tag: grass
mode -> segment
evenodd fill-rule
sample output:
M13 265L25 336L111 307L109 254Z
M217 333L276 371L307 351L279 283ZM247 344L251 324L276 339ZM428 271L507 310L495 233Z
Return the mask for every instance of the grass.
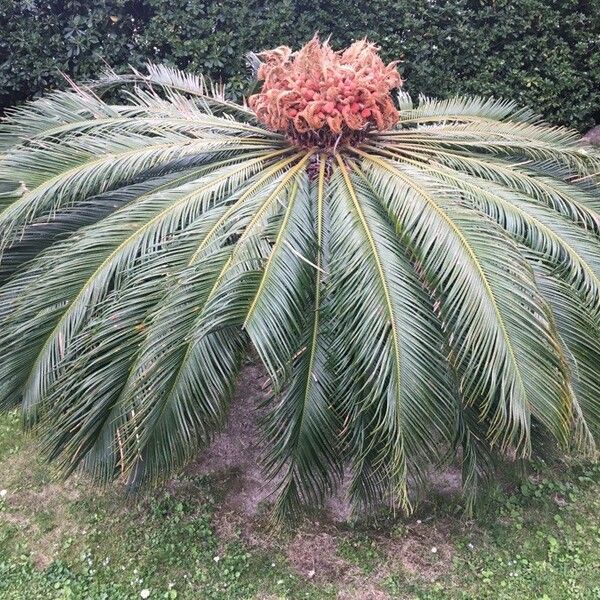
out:
M309 523L294 532L273 534L259 520L223 519L219 485L208 477L182 477L152 495L135 500L123 496L116 487L101 491L76 478L62 484L54 480L50 469L39 460L32 443L21 434L15 414L0 415L0 490L7 490L0 500L0 599L127 599L148 598L209 599L246 598L250 599L417 598L425 600L466 599L600 599L600 467L571 467L560 474L540 467L514 495L497 497L484 515L474 522L463 523L452 502L437 500L411 519L382 519L377 525Z

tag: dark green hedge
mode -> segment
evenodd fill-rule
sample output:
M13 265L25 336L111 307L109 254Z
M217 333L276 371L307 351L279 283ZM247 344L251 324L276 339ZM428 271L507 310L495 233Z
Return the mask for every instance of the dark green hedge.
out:
M340 45L365 35L381 45L387 59L400 58L408 91L440 96L464 93L503 96L533 107L549 120L584 130L600 121L600 0L311 0L98 0L94 1L23 0L0 0L0 108L19 103L46 88L64 85L61 71L80 80L95 76L105 63L122 70L129 64L139 66L149 59L203 72L229 82L233 93L240 93L246 84L244 52L285 44L299 46L317 30Z

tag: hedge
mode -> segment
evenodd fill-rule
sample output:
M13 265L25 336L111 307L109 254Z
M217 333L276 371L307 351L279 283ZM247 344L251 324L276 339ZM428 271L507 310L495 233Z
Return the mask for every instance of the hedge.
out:
M79 80L94 77L107 63L119 71L151 60L202 72L229 83L231 94L240 95L248 84L244 55L248 51L284 44L298 46L318 31L340 46L364 35L382 46L386 59L399 58L408 91L444 97L456 94L480 94L511 98L538 111L549 121L585 130L600 122L600 0L335 0L101 0L91 1L25 0L0 0L0 110L41 93L42 89L66 85L61 72Z

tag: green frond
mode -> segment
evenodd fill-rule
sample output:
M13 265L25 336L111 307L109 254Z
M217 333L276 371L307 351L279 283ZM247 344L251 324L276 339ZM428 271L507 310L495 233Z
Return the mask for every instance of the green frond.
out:
M514 102L509 100L472 96L464 97L458 96L442 100L419 95L416 105L407 93L401 92L399 96L401 123L440 122L461 122L477 120L499 122L509 118L514 122L529 122L536 119L535 115L530 110L520 107Z
M327 364L327 335L322 313L324 291L325 195L325 162L321 160L317 181L312 183L302 180L287 208L245 320L244 326L270 376L274 394L265 407L264 439L268 452L265 459L265 469L278 483L276 511L280 517L296 514L302 506L319 506L337 488L342 478L341 454L337 438L340 430L339 419L331 401L330 374Z
M128 74L120 75L111 70L107 71L101 79L91 84L92 88L104 89L133 84L137 86L144 85L151 89L159 88L170 94L182 94L189 95L199 100L201 106L207 112L215 112L223 114L231 114L240 120L256 121L255 114L245 106L226 100L224 86L213 83L204 76L186 72L164 65L146 63L147 73L142 73L134 69Z
M552 265L543 260L541 256L533 256L537 283L552 309L561 342L565 347L565 354L568 360L572 378L572 384L577 404L581 412L573 425L574 429L582 428L585 432L582 440L574 440L580 442L585 450L594 449L600 434L600 381L597 375L597 369L600 362L600 322L596 312L591 310L564 280L557 278Z
M408 491L408 480L424 480L427 467L439 462L445 444L450 443L455 415L449 375L442 351L441 325L423 288L395 233L394 226L377 200L361 182L353 179L343 159L337 156L338 170L332 178L331 221L331 281L329 313L334 321L332 350L340 365L336 365L338 394L346 431L353 474L352 490L358 504L370 504L382 499L409 511L411 506ZM425 354L429 357L426 362L419 358Z
M559 439L565 440L568 430L567 389L561 373L563 369L549 320L547 305L536 289L531 269L502 230L479 215L460 206L455 189L441 185L406 165L364 155L364 166L374 188L395 223L399 235L407 236L405 241L417 255L433 286L439 288L442 314L454 337L456 368L461 374L461 388L468 404L480 404L481 418L490 418L489 437L503 449L512 448L517 454L527 456L530 451L530 422L532 414L550 428Z
M600 305L600 240L586 229L582 229L562 215L546 207L519 189L509 188L444 166L431 163L424 164L408 159L404 159L428 175L454 186L464 193L463 203L481 211L501 225L503 229L518 241L523 243L546 258L563 277L581 293L586 302L590 302L593 310L597 310Z
M146 258L157 252L173 251L169 246L176 242L170 238L177 232L184 241L186 231L210 206L224 204L219 210L225 210L230 194L261 168L271 155L214 169L211 173L169 190L154 189L151 193L139 197L97 224L85 229L82 237L76 234L57 247L53 247L37 261L44 269L44 274L37 271L34 279L29 278L27 270L6 285L14 304L0 333L0 338L10 347L22 344L21 336L27 331L26 344L32 349L33 363L22 365L24 352L14 364L9 360L0 364L5 382L14 382L7 397L14 393L12 389L21 381L16 372L25 373L28 366L33 370L24 389L25 408L36 406L39 398L43 396L47 380L57 371L54 364L62 348L85 320L88 311L118 284L119 277L133 268L144 266ZM272 174L289 163L287 158L271 167ZM28 303L20 306L25 296Z
M268 178L262 177L250 185L229 204L217 207L208 213L187 231L185 244L190 249L185 253L186 265L180 265L180 274L166 288L163 303L144 325L147 331L118 400L122 454L119 458L120 468L132 483L157 480L165 473L183 464L199 446L207 443L222 422L227 400L232 389L245 337L234 327L237 306L247 295L247 285L242 285L242 275L253 274L251 257L245 256L244 252L269 252L264 243L256 247L252 238L244 245L245 236L249 237L252 223L247 224L242 236L235 245L227 245L227 240L268 205L279 210L279 198L286 184L303 163L299 163L289 173L279 174L281 166L273 167ZM172 432L169 454L163 455L161 448L165 440L161 432L165 427ZM257 234L265 223L255 220ZM190 397L199 398L192 408L188 403ZM216 363L222 351L224 362L221 366ZM234 254L240 260L234 263Z

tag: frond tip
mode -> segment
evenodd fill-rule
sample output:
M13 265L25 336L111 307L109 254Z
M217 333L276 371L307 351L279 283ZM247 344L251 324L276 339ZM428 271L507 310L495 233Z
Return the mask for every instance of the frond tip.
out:
M370 508L384 504L410 512L432 473L450 457L461 462L466 506L470 510L483 484L501 467L557 448L595 458L600 429L600 159L571 131L549 126L511 102L474 98L413 101L402 92L395 103L391 93L401 82L393 64L385 66L365 40L338 54L316 39L296 55L284 47L255 56L263 88L247 105L236 105L203 78L157 66L124 77L111 73L98 83L55 93L8 113L0 129L0 408L20 407L26 424L39 434L45 451L67 474L81 467L102 483L119 479L134 487L159 481L186 464L224 425L240 365L249 351L258 356L269 377L273 394L261 409L264 474L275 482L277 516L291 516L346 487L354 508ZM110 104L101 99L102 90L112 86L127 86L129 104Z

